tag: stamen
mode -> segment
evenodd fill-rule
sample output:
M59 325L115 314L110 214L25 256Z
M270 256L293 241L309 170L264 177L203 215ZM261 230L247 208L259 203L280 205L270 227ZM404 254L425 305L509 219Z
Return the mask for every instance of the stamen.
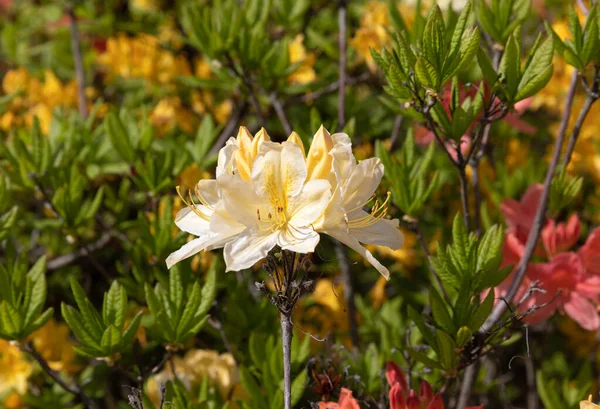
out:
M380 205L377 199L370 213L360 218L348 221L347 223L349 228L360 228L369 227L375 224L381 220L387 215L388 209L388 204L391 197L391 193L387 191L387 196L385 201Z
M207 215L202 212L198 209L198 205L194 202L191 192L192 191L188 191L188 201L181 192L180 186L176 186L176 190L179 196L184 203L197 215L204 220L208 222L210 222L210 216ZM213 209L208 209L211 210Z

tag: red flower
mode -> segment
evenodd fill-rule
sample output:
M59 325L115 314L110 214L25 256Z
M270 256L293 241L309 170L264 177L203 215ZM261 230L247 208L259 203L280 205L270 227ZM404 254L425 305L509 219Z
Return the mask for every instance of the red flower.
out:
M575 213L569 219L567 223L562 223L556 224L554 220L549 220L547 224L544 227L541 234L543 244L547 254L551 258L557 254L570 250L578 241L581 230L581 224L578 217Z
M345 388L341 388L340 396L338 402L319 402L319 409L360 409L359 405L355 398L353 398L351 390Z
M586 270L591 274L600 275L600 228L595 228L588 237L585 243L579 250L579 255L581 256L583 264Z

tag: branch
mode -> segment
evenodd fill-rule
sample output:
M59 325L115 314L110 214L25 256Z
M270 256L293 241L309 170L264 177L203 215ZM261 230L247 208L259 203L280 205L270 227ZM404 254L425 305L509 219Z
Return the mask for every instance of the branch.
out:
M209 152L207 156L211 156L217 154L221 148L225 145L227 139L233 135L238 124L241 119L246 113L248 109L248 103L243 101L237 110L232 114L223 130L215 142L213 146Z
M251 81L247 73L242 66L240 71L236 68L235 63L230 55L227 55L228 64L230 69L233 71L236 76L240 78L247 89L251 102L259 118L259 121L262 127L265 127L265 119L261 109L259 101Z
M347 29L346 20L347 8L346 0L340 0L338 11L338 19L339 33L338 42L340 55L339 58L339 83L338 116L338 123L337 127L340 132L345 124L345 96L346 76L347 40Z
M477 373L477 364L469 365L465 370L462 383L460 386L460 393L458 399L456 409L464 409L468 403L468 400L471 394L472 389L474 380Z
M507 303L497 303L492 312L483 325L482 330L487 331L497 322L507 309L507 305L513 300L526 273L528 264L532 256L538 241L544 220L548 204L551 184L559 159L561 150L565 136L576 88L578 74L576 69L573 73L565 104L565 108L562 118L550 165L544 183L544 187L532 226L528 236L524 252L515 271L514 277L507 291L506 297Z
M600 76L597 68L595 71L592 89L588 91L586 99L575 124L572 132L572 136L569 141L563 160L563 164L566 168L570 161L579 135L584 122L593 104L598 98L598 94L600 82Z
M278 98L276 92L272 92L269 97L277 115L284 129L284 132L289 136L292 132L292 127L286 115L281 102Z
M52 270L56 270L71 264L81 257L87 256L91 253L96 251L106 246L110 241L112 237L112 233L103 233L101 237L97 241L79 248L71 253L60 256L50 260L47 263L47 269L51 271Z
M319 90L303 94L299 94L294 96L289 99L289 102L300 102L307 103L316 100L325 95L333 93L338 90L340 85L339 80L337 80ZM362 83L367 81L371 78L371 74L369 72L365 72L360 75L356 77L346 77L346 85L353 85ZM287 101L282 103L286 105Z
M390 150L393 151L397 148L399 132L400 132L403 120L403 115L400 114L396 116L392 132L390 139L391 147L390 145Z
M77 397L87 409L97 409L96 405L77 383L72 380L70 385L62 379L60 375L50 367L46 360L40 355L30 343L19 343L19 349L28 354L37 362L47 375L51 377L61 388Z
M77 85L78 97L78 106L80 115L85 118L88 115L86 98L85 93L85 76L80 44L80 40L76 18L75 17L73 8L71 7L66 10L70 20L71 45L74 63Z

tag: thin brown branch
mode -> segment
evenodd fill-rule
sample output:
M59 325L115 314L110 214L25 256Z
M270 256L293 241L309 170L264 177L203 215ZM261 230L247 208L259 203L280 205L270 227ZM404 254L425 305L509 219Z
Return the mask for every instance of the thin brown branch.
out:
M528 357L525 361L526 370L527 390L527 409L538 409L538 402L536 386L536 381L535 370L532 358Z
M217 154L224 145L229 137L233 136L235 129L238 125L241 119L246 113L249 107L247 102L242 102L239 106L237 110L232 114L222 132L221 132L207 156L211 156Z
M285 113L285 111L281 102L278 98L276 92L272 92L269 97L277 115L284 129L285 134L289 136L292 132L292 127Z
M474 381L477 374L478 367L477 363L469 366L465 369L462 381L460 387L460 391L457 404L455 409L463 409L467 406L471 393Z
M461 202L462 204L464 221L467 231L471 231L471 220L468 199L468 183L465 169L466 168L462 166L458 168L461 187Z
M85 77L82 54L81 53L80 37L76 17L75 17L73 8L68 8L67 12L70 22L71 45L72 51L77 85L78 105L80 115L85 118L88 114L85 90Z
M340 0L338 10L338 20L339 34L338 38L339 54L339 76L338 123L337 127L340 132L345 125L346 117L345 119L346 70L347 46L347 7L346 0Z
M259 119L260 125L264 128L266 125L265 118L261 109L259 100L254 88L251 80L243 66L239 71L237 68L233 59L230 55L227 55L228 66L233 72L242 82L247 90L250 100Z
M52 369L44 358L33 346L31 343L19 343L19 349L32 357L40 366L45 373L49 376L64 390L76 396L87 409L96 409L97 407L93 400L89 397L77 383L72 380L68 382L63 379L57 372Z
M303 94L299 94L294 96L289 99L289 102L299 102L308 103L317 100L322 97L326 95L334 93L338 90L340 85L339 80L337 80L321 89ZM347 77L346 80L345 85L354 85L366 82L371 78L371 74L369 72L365 72L356 77ZM284 106L287 102L283 102Z
M546 176L543 189L531 229L529 233L524 251L515 271L512 282L510 284L505 297L506 303L498 303L494 308L482 327L484 331L488 330L497 322L507 309L507 305L513 300L525 276L528 264L532 256L538 241L544 221L549 199L551 183L559 161L561 149L564 141L577 83L577 70L575 70L572 77L566 100L565 107L561 121L559 132L556 140L552 157Z
M398 137L400 132L403 120L403 115L400 114L395 117L393 128L390 139L390 150L393 151L397 149L399 141Z
M82 257L88 256L92 253L105 247L110 241L113 236L110 232L102 233L101 237L97 241L79 248L71 253L60 256L50 260L47 263L47 270L56 270L60 268L64 267L73 263L78 259Z

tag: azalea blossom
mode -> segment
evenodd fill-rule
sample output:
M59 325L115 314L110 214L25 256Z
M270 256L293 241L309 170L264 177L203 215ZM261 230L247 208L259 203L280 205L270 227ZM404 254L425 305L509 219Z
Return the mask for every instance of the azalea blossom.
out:
M389 394L390 409L444 409L444 403L442 398L439 393L434 395L431 385L427 381L422 380L418 394L412 389L410 389L405 376L402 370L396 363L390 361L386 363L386 377L390 387ZM472 406L464 409L483 409L483 405L478 406Z
M338 402L319 402L318 407L320 409L361 409L356 399L352 395L352 391L345 388L341 388L340 395Z
M375 157L358 163L352 153L350 138L342 133L331 135L322 127L316 132L307 155L300 137L293 132L285 143L273 143L263 128L254 137L242 126L236 138L231 138L220 152L215 179L201 180L187 196L181 195L187 205L176 217L176 223L179 228L198 237L167 258L168 267L201 251L224 247L224 256L228 271L247 268L263 258L276 246L286 250L301 253L313 252L320 239L320 233L328 234L361 254L385 277L389 279L389 272L360 243L388 246L395 251L403 246L403 233L398 229L399 221L386 219L390 194L382 201L377 200L374 195L383 175L383 165ZM370 212L362 210L373 202Z

